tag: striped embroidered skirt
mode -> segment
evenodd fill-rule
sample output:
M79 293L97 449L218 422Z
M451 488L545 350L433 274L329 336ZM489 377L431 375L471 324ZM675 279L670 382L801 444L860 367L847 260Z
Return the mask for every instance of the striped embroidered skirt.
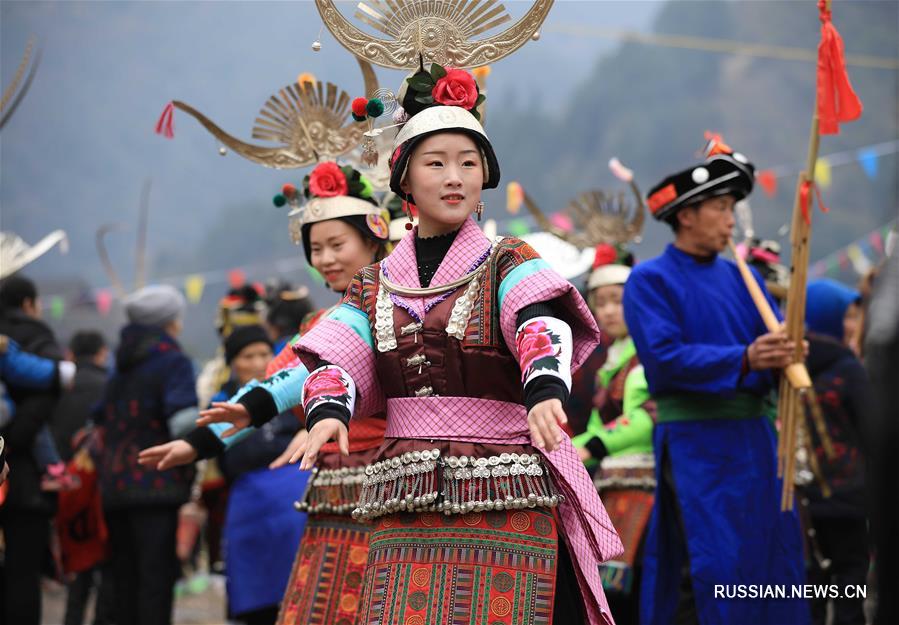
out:
M278 625L354 625L369 548L370 525L353 521L348 515L317 514L310 516L298 550L277 621Z
M558 559L558 529L552 510L537 509L445 515L435 512L393 514L379 518L372 529L364 586L358 613L357 625L551 625Z

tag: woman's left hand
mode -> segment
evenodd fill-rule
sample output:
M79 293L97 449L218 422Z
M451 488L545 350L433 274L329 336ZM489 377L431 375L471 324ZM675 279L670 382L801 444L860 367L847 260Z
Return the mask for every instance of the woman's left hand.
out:
M308 435L307 429L303 428L297 432L287 447L268 467L271 469L279 468L289 463L293 463L298 460L293 457L299 449L304 448Z
M530 431L532 442L535 446L550 452L555 451L563 440L563 434L560 426L567 423L567 417L564 411L560 400L553 398L541 402L532 407L528 414L528 426Z

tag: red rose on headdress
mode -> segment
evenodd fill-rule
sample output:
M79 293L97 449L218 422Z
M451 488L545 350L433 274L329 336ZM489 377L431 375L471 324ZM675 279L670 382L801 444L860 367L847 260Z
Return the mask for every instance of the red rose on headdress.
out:
M476 81L468 72L458 69L446 69L446 75L437 81L432 93L435 102L448 106L457 106L469 110L473 109L478 97L478 93Z
M556 356L556 349L553 344L551 334L545 322L541 321L534 321L526 326L518 336L516 341L523 378L525 379L536 361L542 358Z
M592 268L595 269L608 264L614 263L617 258L617 252L613 246L609 244L604 243L596 245L594 260Z
M310 376L307 380L305 386L306 400L307 404L310 400L323 396L340 396L347 393L347 387L339 370L335 369L326 369Z
M310 174L309 185L311 193L317 197L332 197L336 196L347 195L348 191L348 183L345 175L338 165L333 162L325 162L317 166Z

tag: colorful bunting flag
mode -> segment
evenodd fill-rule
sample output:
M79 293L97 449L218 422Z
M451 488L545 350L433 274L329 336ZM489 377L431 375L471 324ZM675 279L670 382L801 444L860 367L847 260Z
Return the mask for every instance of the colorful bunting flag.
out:
M883 240L881 235L879 231L875 230L870 235L870 242L872 247L879 255L883 255L884 251L883 244Z
M822 189L826 189L830 187L832 179L831 178L831 166L829 161L826 158L822 157L817 160L815 168L815 181Z
M849 268L849 259L847 253L844 251L840 251L837 256L838 261L840 269L844 270Z
M99 314L104 317L108 315L111 309L112 301L112 293L107 289L97 289L95 299L96 307Z
M877 151L871 148L864 148L859 150L857 155L858 161L862 169L869 179L876 178L879 166L879 155Z
M854 244L847 247L847 255L851 262L853 270L860 276L867 274L870 270L872 266L871 262L863 252L860 246Z
M53 319L58 320L64 316L65 312L65 301L63 297L58 295L56 296L52 296L50 300L50 314Z
M508 221L506 228L510 235L519 238L529 233L530 229L528 223L522 219L516 219Z
M559 228L567 233L573 232L574 226L572 219L566 214L557 212L550 215L549 221L554 226Z
M773 170L766 170L756 173L756 180L768 197L774 197L777 192L777 176Z
M246 281L246 277L244 271L238 268L239 269L233 269L228 272L228 280L230 288L238 288L244 285Z
M506 188L507 212L514 215L519 212L524 199L524 190L518 182L513 181L513 182L508 183Z
M201 301L205 286L205 279L203 275L199 274L195 274L187 277L185 281L185 293L189 302L193 304L197 304Z

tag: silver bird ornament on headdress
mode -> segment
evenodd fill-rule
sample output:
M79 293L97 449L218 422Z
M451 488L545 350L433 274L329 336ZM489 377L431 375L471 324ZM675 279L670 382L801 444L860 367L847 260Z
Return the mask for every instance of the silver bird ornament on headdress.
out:
M309 166L321 160L333 159L352 151L359 143L366 128L364 124L353 121L350 117L350 96L333 83L308 80L289 84L270 96L257 116L251 137L278 144L273 147L251 144L228 134L205 115L186 103L176 100L167 105L157 125L156 132L170 138L173 136L172 121L173 109L177 108L191 115L227 148L248 160L274 169L293 169ZM372 66L363 59L357 59L362 73L366 92L377 92L378 84Z

